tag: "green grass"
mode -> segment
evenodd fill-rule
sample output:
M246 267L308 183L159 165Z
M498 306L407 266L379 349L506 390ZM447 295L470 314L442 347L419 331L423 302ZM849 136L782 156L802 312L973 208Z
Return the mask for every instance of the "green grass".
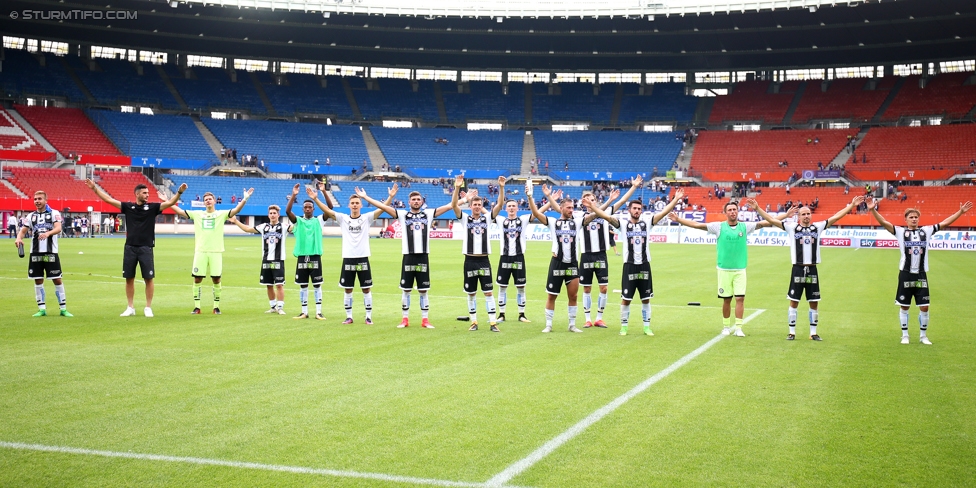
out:
M399 241L373 240L374 326L363 325L361 295L356 292L356 325L344 325L338 277L339 240L326 240L325 322L291 320L298 311L297 286L288 285L285 317L265 315L266 294L258 284L259 239L228 237L221 316L190 316L192 238L160 238L156 250L157 286L153 320L141 317L141 284L136 289L138 317L125 318L120 239L62 240L62 257L71 318L30 318L36 308L26 266L9 245L0 264L0 441L112 451L194 457L482 483L620 395L716 336L722 326L715 292L714 247L658 244L653 247L655 337L639 335L639 307L633 307L631 336L617 336L618 296L611 294L607 315L611 328L566 334L565 298L557 303L556 333L541 334L548 245L532 243L529 250L529 324L505 323L500 334L467 331L468 324L453 319L467 312L461 287L459 242L433 242L431 316L436 330L420 330L416 294L410 329L395 329L401 313L398 285ZM940 251L932 254L932 347L918 345L916 311L912 309L912 345L900 345L894 294L897 254L890 250L823 249L820 343L786 340L787 249L751 247L747 312L766 309L744 328L749 337L725 339L597 423L511 481L519 486L971 486L976 476L976 371L971 309L976 253ZM395 486L385 481L0 448L0 486ZM619 257L611 256L611 289L619 287ZM800 306L799 338L806 338L806 304ZM513 287L508 317L516 317Z

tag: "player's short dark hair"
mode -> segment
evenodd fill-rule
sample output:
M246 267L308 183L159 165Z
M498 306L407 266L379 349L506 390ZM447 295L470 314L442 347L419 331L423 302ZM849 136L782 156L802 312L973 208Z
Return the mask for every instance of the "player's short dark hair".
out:
M480 201L478 202L484 203L486 199L480 196L476 196L469 199L469 204L475 201Z
M206 192L203 194L203 198L206 198L208 195L216 200L216 196L212 193L210 192Z
M732 205L738 208L738 202L731 200L730 201L726 203L723 207L723 212L726 210L729 205Z
M304 200L303 205L307 203L314 204L313 200L309 199L305 199L307 200Z
M628 208L631 206L636 205L634 204L639 205L643 207L643 205L642 201L638 199L635 199L628 202Z
M414 196L418 196L422 197L422 194L418 191L412 191L408 196L408 198L413 198Z
M518 202L516 200L512 199L508 199L505 201L505 205L507 205L509 202L514 203L517 205L518 205Z
M147 185L140 183L141 184L137 184L134 189L134 193L137 193L143 189L148 189Z

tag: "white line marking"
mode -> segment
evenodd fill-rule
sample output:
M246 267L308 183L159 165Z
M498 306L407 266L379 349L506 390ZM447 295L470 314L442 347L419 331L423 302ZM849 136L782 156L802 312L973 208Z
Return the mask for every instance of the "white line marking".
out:
M658 373L645 380L630 390L589 415L579 422L547 442L524 458L515 462L504 470L487 481L485 485L489 487L498 487L503 486L516 476L527 470L560 447L581 433L590 426L599 421L633 398L697 357L727 336L720 334ZM766 310L758 309L743 320L746 324Z
M483 487L483 483L477 483L373 473L268 464L193 457L171 456L165 455L97 450L58 446L8 442L0 441L0 447L17 450L48 452L140 460L215 466L314 475L348 478L367 479L410 484L450 487Z

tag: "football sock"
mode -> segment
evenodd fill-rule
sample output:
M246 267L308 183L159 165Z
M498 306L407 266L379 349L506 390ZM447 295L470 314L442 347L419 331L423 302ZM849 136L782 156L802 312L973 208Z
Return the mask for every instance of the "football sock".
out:
M284 309L285 303L283 300L282 301L278 301L276 304L276 308L280 309Z
M344 298L343 302L346 315L347 319L352 319L353 296L351 292L349 292L344 294Z
M925 311L926 312L920 312L918 318L920 326L920 337L926 337L927 333L927 329L929 322L929 312Z
M467 301L469 313L469 317L472 322L477 322L477 311L476 298L475 294L467 294Z
M621 326L625 328L628 326L629 320L630 308L630 304L620 304L620 320Z
M586 322L591 322L591 311L592 301L591 294L587 292L583 292L583 302L584 314Z
M524 287L517 287L517 304L520 314L524 314L526 303L526 296Z
M498 303L497 301L498 307L498 312L504 314L506 309L507 299L507 286L499 286Z
M553 322L554 314L554 310L548 309L545 310L546 323L546 327L551 327Z
M907 310L900 309L899 314L899 318L903 336L908 336L908 331L909 311Z
M642 314L643 324L645 327L649 327L651 319L651 307L649 302L647 303L642 303Z
M488 313L489 323L494 323L496 320L496 309L495 300L494 296L488 296L485 298L487 313Z
M600 293L598 297L598 308L596 318L597 321L602 320L602 317L607 304L608 299L606 293Z
M789 334L795 334L795 329L797 318L797 308L792 307L788 307L788 316L789 330Z
M429 300L427 295L425 291L425 293L420 293L419 299L422 316L422 318L427 319L429 311Z
M743 324L743 319L738 317L736 317L735 320L735 328L740 329L742 329L741 328Z
M43 284L35 284L35 296L38 307L41 311L46 309L45 298L46 300L46 293Z
M201 304L202 284L197 283L193 285L193 293L194 307L198 309L201 308Z
M307 315L308 311L308 285L306 284L301 286L300 291L301 309L301 313Z
M411 299L411 295L410 291L403 291L402 296L402 314L403 318L408 318L409 314L410 305Z
M316 314L321 314L322 310L322 295L321 284L316 284L318 285L313 285L316 310Z
M731 324L731 317L723 317L723 321L722 322L724 327L729 327Z
M364 294L364 302L365 312L366 318L371 319L372 305L372 296L371 292Z
M271 309L272 309L276 308L277 305L277 301L273 299L272 299L268 301Z
M55 293L58 300L59 306L61 310L66 310L66 297L63 283L59 285L55 285Z
M219 308L219 304L221 295L222 287L221 283L213 283L213 300L214 300L213 304L214 308Z
M810 335L817 335L817 328L819 317L818 310L809 310L810 330Z
M569 327L575 327L576 320L578 307L576 306L568 306L568 323Z

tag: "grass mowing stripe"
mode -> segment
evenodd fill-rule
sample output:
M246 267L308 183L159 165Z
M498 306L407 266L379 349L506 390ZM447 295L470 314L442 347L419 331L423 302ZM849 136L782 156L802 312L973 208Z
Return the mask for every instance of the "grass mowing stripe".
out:
M350 471L280 465L191 457L173 456L153 454L96 450L59 446L50 446L37 444L19 443L0 441L0 447L9 449L30 451L49 452L115 458L121 458L148 461L156 461L248 469L349 478L367 479L421 485L451 487L483 487L483 483L476 483L423 478L375 473L365 473Z
M487 481L485 485L491 487L499 487L504 486L513 478L531 467L540 461L567 442L574 438L590 426L599 421L633 398L697 357L727 336L720 334L641 383L589 415L576 424L547 442L524 458L513 463L504 470ZM743 320L744 325L766 310L758 309Z

